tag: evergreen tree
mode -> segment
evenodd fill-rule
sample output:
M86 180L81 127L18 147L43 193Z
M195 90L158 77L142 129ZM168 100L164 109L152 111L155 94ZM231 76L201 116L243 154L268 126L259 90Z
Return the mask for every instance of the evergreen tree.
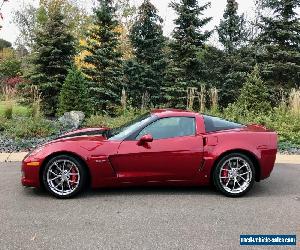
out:
M223 78L219 86L220 94L219 99L220 97L220 103L222 107L226 107L227 105L236 101L239 95L247 76L252 70L255 65L255 55L254 50L252 46L243 47L236 51L230 54L225 53L223 58L219 58L222 63L222 76Z
M87 45L85 49L90 53L86 56L84 60L90 67L84 68L84 73L90 78L89 92L91 103L95 112L103 112L111 109L120 103L122 84L122 55L119 49L119 34L117 30L118 24L116 17L116 11L112 0L99 0L99 6L94 11L94 21L91 29L88 33Z
M263 7L271 10L273 14L268 16L261 14L261 22L259 25L261 32L258 38L258 44L260 45L260 49L258 52L258 58L262 72L263 77L268 81L271 86L288 88L291 87L300 87L300 21L299 16L296 11L300 6L300 0L269 0L264 2Z
M248 72L250 72L254 65L245 52L252 52L244 46L247 40L248 33L245 27L247 25L243 14L239 15L237 14L238 8L238 3L234 0L227 0L227 5L223 17L217 29L219 41L224 47L224 52L223 57L219 59L222 69L222 79L218 87L220 91L220 103L222 107L226 107L230 103L235 102L238 96L243 83L244 82Z
M200 6L198 0L181 0L178 2L172 2L170 6L174 9L178 16L175 22L176 26L172 35L173 39L170 43L170 60L167 72L167 84L165 91L166 98L169 104L174 107L183 108L187 107L186 106L187 87L199 87L201 79L200 76L201 63L198 58L198 53L212 33L207 31L202 32L203 26L210 22L211 18L209 17L203 17L202 19L203 13L210 5L210 3L205 4Z
M60 115L66 112L73 111L71 110L81 111L87 114L89 113L88 94L87 83L85 78L81 72L77 69L74 67L69 70L69 71L60 93L59 104L59 108L58 112Z
M127 63L126 71L128 74L129 86L130 93L136 107L142 103L141 99L141 95L147 92L150 98L149 102L155 106L161 103L161 88L164 82L165 67L166 65L164 51L165 43L165 39L163 35L162 25L163 19L157 14L157 10L150 0L145 0L139 8L138 15L134 23L130 33L130 38L134 51L134 57L133 62Z
M244 15L239 15L237 14L238 8L238 3L234 0L227 0L227 5L224 13L223 18L220 22L219 26L217 27L217 31L219 36L219 40L225 49L226 53L231 53L239 48L245 42L247 37L247 33L245 29L245 20Z
M32 72L30 77L33 84L37 85L42 95L42 102L44 111L46 115L54 116L57 110L59 95L61 88L70 67L75 53L73 36L69 33L68 28L64 21L64 15L62 14L60 1L54 1L50 6L46 7L42 5L40 10L47 15L44 22L40 25L35 37L34 54L35 56L33 60L34 67L34 71Z
M268 88L264 83L260 75L259 69L257 65L256 65L253 70L248 76L246 81L244 84L237 102L237 106L240 110L242 113L243 111L246 116L247 112L251 112L255 113L260 112L265 113L271 110L270 95Z

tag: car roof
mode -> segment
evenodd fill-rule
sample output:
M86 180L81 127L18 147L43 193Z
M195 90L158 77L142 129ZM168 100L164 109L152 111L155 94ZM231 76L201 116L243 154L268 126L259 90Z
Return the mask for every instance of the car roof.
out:
M199 115L198 113L190 111L178 109L156 109L151 111L151 114L155 115L159 117L179 116L194 116Z

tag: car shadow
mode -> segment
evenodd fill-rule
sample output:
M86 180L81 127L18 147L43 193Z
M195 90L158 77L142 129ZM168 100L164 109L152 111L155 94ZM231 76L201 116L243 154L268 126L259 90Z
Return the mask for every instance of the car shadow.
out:
M81 198L86 198L98 196L112 196L133 195L137 195L137 196L141 195L145 196L162 195L170 196L175 195L193 195L198 196L202 195L217 196L218 194L213 187L205 187L207 186L199 187L169 187L165 186L151 187L143 186L141 187L127 187L109 188L93 189L89 189L85 192L81 194Z

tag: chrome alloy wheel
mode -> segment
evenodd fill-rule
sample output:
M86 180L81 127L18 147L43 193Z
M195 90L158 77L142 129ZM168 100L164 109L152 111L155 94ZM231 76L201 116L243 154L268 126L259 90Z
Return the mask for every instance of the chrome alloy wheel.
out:
M46 178L48 185L51 190L52 191L60 196L66 196L72 193L78 188L80 181L80 175L78 167L72 161L62 159L64 160L57 160L52 163L48 169L47 173Z
M251 168L248 162L244 159L240 157L234 157L227 159L222 165L220 169L219 176L220 183L226 192L233 194L237 194L241 193L246 190L249 186L253 177L252 169Z

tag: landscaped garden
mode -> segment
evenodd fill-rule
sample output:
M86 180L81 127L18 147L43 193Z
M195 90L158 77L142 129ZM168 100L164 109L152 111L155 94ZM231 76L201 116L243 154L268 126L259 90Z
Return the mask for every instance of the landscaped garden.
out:
M238 15L238 6L234 0L228 2L223 18L215 31L206 31L204 27L211 20L202 13L210 5L201 5L196 1L175 1L171 5L177 15L174 30L171 37L164 37L163 32L163 21L154 5L147 0L137 9L129 0L115 1L99 1L92 14L78 6L75 1L61 0L41 1L39 8L29 5L16 12L14 20L21 32L18 46L14 46L10 43L0 38L0 152L26 151L37 145L68 131L77 128L79 124L65 123L64 113L72 111L82 111L86 117L80 120L80 127L117 127L137 116L153 108L180 108L213 115L245 124L261 124L278 132L280 143L280 150L285 153L300 153L300 27L299 17L296 11L300 4L296 1L289 5L284 1L274 1L256 5L257 10L267 10L275 14L268 19L262 11L256 20L246 20L244 15ZM209 39L214 34L220 40L217 45L211 43ZM258 27L259 33L250 33ZM286 34L282 38L276 34Z

